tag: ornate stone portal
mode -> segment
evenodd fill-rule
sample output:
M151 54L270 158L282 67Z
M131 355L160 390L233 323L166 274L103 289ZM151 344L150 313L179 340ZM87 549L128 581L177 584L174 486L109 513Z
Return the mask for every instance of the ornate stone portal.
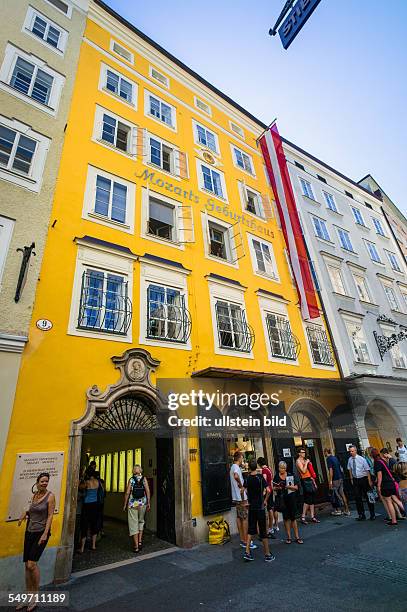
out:
M88 431L136 431L155 430L158 425L157 417L167 411L166 403L151 380L151 374L159 367L160 362L152 357L148 351L140 348L130 348L120 356L111 357L115 367L120 370L120 379L103 391L96 385L92 385L87 392L87 404L85 414L79 419L72 421L71 426L63 525L60 545L57 552L55 568L54 582L59 583L68 580L71 572L74 543L77 497L83 432ZM185 434L173 437L174 451L174 472L177 476L175 480L175 525L177 544L183 547L189 547L195 543L191 517L191 495L188 446L188 440Z

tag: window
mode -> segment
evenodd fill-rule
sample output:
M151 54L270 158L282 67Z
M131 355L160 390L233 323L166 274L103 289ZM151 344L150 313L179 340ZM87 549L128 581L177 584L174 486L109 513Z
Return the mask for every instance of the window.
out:
M135 184L97 168L89 166L84 202L83 218L109 226L113 225L120 229L132 234L134 230Z
M150 147L150 162L155 165L168 172L174 173L174 150L170 147L164 144L160 141L154 138L150 137L149 139Z
M358 294L360 300L366 302L371 302L371 297L366 278L362 275L354 273L353 276L357 290Z
M211 192L220 198L224 197L223 193L223 189L221 177L221 174L213 169L201 163L201 168L203 180L203 185L206 190Z
M152 117L170 127L175 129L176 125L175 108L152 94L146 91L145 105L146 115Z
M344 192L345 194L346 195L351 198L353 199L353 194L345 190Z
M357 208L351 207L352 209L353 215L356 222L359 225L365 226L364 220L361 211Z
M36 38L41 40L44 44L59 52L64 52L65 50L68 36L68 32L44 15L30 6L27 13L23 28L23 31L25 31Z
M89 268L83 273L78 323L78 328L126 335L131 322L131 304L127 294L127 281L123 276L104 271Z
M391 266L393 270L398 272L402 272L402 270L398 259L396 255L395 254L388 251L386 251L387 256L389 260Z
M396 311L400 311L400 308L394 291L392 287L389 285L383 283L383 288L385 293L391 309Z
M391 347L389 351L391 358L393 367L398 368L407 369L407 358L402 349L401 350L400 342ZM397 334L395 327L386 326L382 325L384 326L380 326L383 334L387 338Z
M11 78L10 83L11 87L32 98L41 104L48 105L50 97L53 81L53 77L46 72L40 69L36 65L29 62L24 59L19 57L16 62Z
M270 343L272 356L274 357L296 361L298 353L299 345L297 338L292 333L288 317L283 315L268 313L266 317L266 320Z
M370 257L372 261L378 263L382 263L378 252L375 244L367 241L365 241Z
M71 5L61 0L45 0L68 17L71 17L72 12L72 8Z
M305 171L305 167L300 163L296 161L294 161L295 165L302 170Z
M251 174L254 174L253 166L251 157L247 154L236 147L233 146L233 151L235 163L239 168Z
M0 287L4 271L5 264L8 252L12 234L14 226L14 221L6 217L0 216Z
M208 104L207 104L203 101L200 99L195 97L195 106L200 110L204 112L209 115L211 115L211 110Z
M180 290L164 286L153 284L149 284L147 291L147 338L175 342L186 343L189 338L191 331L191 318L185 306L185 298Z
M157 70L154 67L150 66L150 76L154 79L159 82L166 87L169 88L169 78L165 75L161 73Z
M354 250L350 239L349 232L340 228L337 229L340 242L342 248L350 252L354 252Z
M300 181L302 189L303 194L311 199L315 200L315 199L311 183L308 181L300 177Z
M121 450L100 455L89 455L89 463L95 460L96 466L96 470L100 472L100 478L104 480L104 487L107 492L114 492L125 493L128 481L132 477L134 465L142 465L142 451L140 447L139 449Z
M315 326L307 326L306 329L309 343L314 364L332 366L334 365L333 352L326 332L323 328Z
M312 219L316 236L324 240L329 241L330 241L330 238L328 230L325 221L317 217L312 216Z
M115 41L111 39L110 45L110 49L115 53L126 60L127 62L132 63L134 62L134 57L132 53L127 49Z
M334 212L338 212L338 211L334 197L331 193L323 191L323 193L327 206L330 210Z
M346 321L346 326L349 336L356 361L363 363L370 363L370 356L363 329L361 322Z
M383 227L380 220L376 218L372 217L372 220L377 234L382 235L380 236L386 237Z
M101 140L126 153L133 153L132 133L132 129L130 125L122 121L118 118L103 111L101 119Z
M223 259L228 260L230 259L230 251L229 238L227 228L219 225L211 221L208 222L209 235L210 239L209 250L210 255Z
M322 182L326 184L327 182L325 178L320 175L317 174L317 178Z
M175 207L170 204L150 196L149 201L148 228L148 233L152 235L172 241L174 241L176 236L175 219Z
M252 259L254 266L256 272L274 279L274 280L278 280L277 269L272 246L271 244L257 238L251 237L250 239L251 243Z
M246 314L242 306L234 303L218 300L215 305L219 344L220 348L244 352L250 352L253 346L254 338L252 331L246 320Z
M327 268L334 292L338 293L342 295L347 295L347 293L344 282L342 272L340 268L336 266L327 264Z
M208 148L215 153L218 153L219 149L218 148L218 140L216 135L211 131L205 127L195 122L194 121L195 131L195 141L199 144L203 146Z
M263 199L261 195L252 189L247 187L243 181L239 183L240 192L244 210L252 214L265 219L265 212L263 204ZM269 202L267 202L267 207L270 213L269 217L273 216L271 213L272 211Z
M118 73L110 69L106 69L106 75L105 88L110 92L119 97L130 104L134 105L134 86L130 81L123 77Z
M39 192L41 184L42 175L46 156L50 143L49 139L35 132L28 126L15 119L11 120L0 115L0 178L27 188L32 191Z
M231 130L241 138L244 139L244 132L242 128L238 125L231 121L230 120L230 124Z

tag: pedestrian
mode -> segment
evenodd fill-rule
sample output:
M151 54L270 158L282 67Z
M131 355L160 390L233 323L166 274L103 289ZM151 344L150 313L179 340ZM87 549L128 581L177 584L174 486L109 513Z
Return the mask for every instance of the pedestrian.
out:
M366 498L370 514L370 520L375 520L375 513L374 504L368 498L367 494L372 488L372 478L369 466L365 458L358 454L356 446L352 445L349 448L350 455L347 466L354 491L358 516L356 520L361 521L366 520L363 498Z
M312 523L321 523L315 516L315 493L317 489L316 480L316 474L311 462L306 456L306 452L305 449L299 449L296 464L299 475L301 479L304 497L303 509L301 519L301 523L305 525L307 524L306 517L308 510L310 513Z
M233 458L233 463L230 469L230 480L233 505L236 507L236 522L240 540L240 546L246 549L248 523L248 506L247 495L244 484L243 473L241 467L243 460L243 454L239 451L235 451ZM251 550L257 548L257 544L251 543Z
M244 561L253 561L254 559L251 549L252 538L258 534L262 541L264 553L264 561L270 562L275 560L274 554L270 554L266 523L267 509L267 501L270 494L270 489L263 475L257 472L257 463L255 459L249 461L249 474L247 478L246 486L248 502L248 532L244 557Z
M84 496L82 504L81 525L81 541L78 553L83 554L88 533L90 529L91 539L91 550L96 551L96 539L98 531L98 512L100 501L101 489L99 480L96 477L96 471L88 467L85 474L85 479L83 483L79 485L84 492Z
M97 534L101 536L105 534L103 532L104 520L104 506L106 494L105 485L104 480L100 476L100 472L95 470L95 477L99 482L100 488L98 492L98 507Z
M399 486L390 468L389 453L387 448L382 448L379 456L376 456L375 465L375 471L377 475L377 490L382 499L389 516L389 520L387 524L392 526L397 525L397 517L403 518L405 515L403 504L399 498L398 492Z
M407 514L407 462L398 462L396 468L396 472L399 478L399 491L400 499L403 504L404 510Z
M406 445L404 445L402 440L399 436L396 440L396 450L395 454L399 463L407 463L407 449Z
M130 537L133 537L133 552L138 553L142 548L144 527L145 523L145 513L150 510L150 491L147 478L143 476L141 466L137 463L133 468L133 476L129 479L125 495L123 510L128 512L128 524Z
M291 544L291 531L293 531L295 540L298 544L303 544L303 541L300 537L296 518L297 508L297 498L300 481L297 475L288 473L286 462L280 460L278 473L275 477L273 483L276 493L275 507L282 512L284 524L286 532L286 544Z
M274 495L272 482L273 478L271 469L267 466L266 461L264 457L259 457L257 460L257 465L261 468L264 479L265 478L267 485L269 489L269 495L267 501L267 533L269 538L275 539L274 531L273 527L274 523Z
M21 526L22 522L27 520L24 542L23 562L25 563L25 576L26 592L35 594L39 592L40 578L40 571L38 566L38 562L46 546L51 535L51 528L55 507L55 497L53 493L47 489L49 483L50 475L46 472L42 472L37 477L32 499L28 509L23 512L18 521L18 526ZM27 606L27 603L17 606L17 611L27 607L27 612L32 612L37 606L37 602L34 600Z
M340 502L344 507L343 515L350 516L348 501L344 492L343 481L344 476L343 469L337 457L332 452L330 448L325 448L324 453L326 457L326 461L328 470L328 476L329 488L332 492L334 496L336 495ZM338 510L333 512L334 515L342 515L340 508Z

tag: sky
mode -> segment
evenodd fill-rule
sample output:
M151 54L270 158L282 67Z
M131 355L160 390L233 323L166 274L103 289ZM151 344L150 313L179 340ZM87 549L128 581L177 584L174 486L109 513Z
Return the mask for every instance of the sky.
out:
M137 0L105 0L111 7L162 46L265 123L277 118L280 133L290 140L356 181L370 172L396 205L407 215L407 35L407 0L322 0L287 52L283 49L278 35L270 38L268 31L274 24L286 0L208 0L201 2L182 0L148 2Z

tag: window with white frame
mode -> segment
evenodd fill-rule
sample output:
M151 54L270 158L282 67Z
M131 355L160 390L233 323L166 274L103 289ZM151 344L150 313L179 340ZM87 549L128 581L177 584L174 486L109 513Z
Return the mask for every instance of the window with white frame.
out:
M111 51L112 51L127 61L127 62L132 63L134 62L134 55L126 48L121 45L117 42L115 40L111 39L110 43L110 47Z
M387 251L386 252L387 256L390 263L391 267L393 270L401 273L402 269L399 261L397 257L394 253Z
M365 241L367 249L369 253L371 260L376 263L382 263L379 253L375 244L371 242L367 241Z
M296 361L299 350L299 344L297 339L292 332L288 316L274 313L267 313L266 317L266 321L270 344L271 352L272 356L280 359Z
M200 188L211 193L220 198L226 199L226 187L223 173L197 160L198 172L198 176Z
M351 207L354 218L356 223L359 225L365 226L365 224L362 213L361 212L358 208L352 207Z
M135 155L136 151L136 127L120 117L111 112L106 110L101 107L97 106L95 118L95 139L103 143L130 155Z
M231 260L231 248L228 228L213 221L209 220L208 222L209 240L210 238L209 247L209 254L212 256L229 261Z
M218 138L216 134L204 126L194 121L193 123L194 129L195 141L196 143L208 148L215 153L219 153Z
M176 239L175 206L165 201L163 201L155 197L150 196L149 199L148 222L148 234L171 241L175 241Z
M276 262L274 255L272 244L254 236L248 235L250 248L252 257L252 261L255 272L273 279L274 280L279 280Z
M244 139L244 132L242 128L234 122L230 121L230 126L231 130L241 138Z
M59 11L69 18L71 17L72 13L72 6L70 2L65 2L62 0L46 0L46 1Z
M132 106L136 106L137 85L129 79L118 72L109 66L102 64L101 77L101 89L124 102L125 102Z
M315 325L307 325L306 328L308 340L311 351L313 363L317 365L334 366L334 360L333 351L325 329L323 327Z
M395 292L393 288L390 284L386 283L382 283L383 289L391 309L396 311L400 311L400 309L397 298Z
M346 327L353 351L354 355L356 361L362 363L370 363L371 359L363 328L362 321L345 320Z
M239 188L242 202L244 210L250 213L259 217L263 218L265 217L265 213L263 205L263 199L261 195L257 192L251 188L247 186L244 182L239 182ZM271 206L269 206L270 210L271 212Z
M178 247L184 244L194 242L194 232L193 213L192 206L184 204L178 201L147 189L143 188L142 193L142 235L147 238L157 240L164 241Z
M314 227L315 235L319 238L330 242L330 238L329 234L325 220L322 219L318 217L312 216L311 216Z
M300 182L302 189L302 193L309 198L315 200L315 199L311 183L303 178L301 176L300 178Z
M135 184L114 175L89 165L85 196L84 207L84 218L89 218L94 221L101 222L108 225L119 225L126 231L130 231L134 230L134 218Z
M191 318L185 304L185 294L179 289L150 282L147 287L147 338L164 341L176 342L185 344L189 339L191 331Z
M232 145L233 156L235 165L239 168L253 175L254 173L253 162L251 156L246 153L235 146Z
M386 233L385 233L384 229L380 220L374 217L372 217L372 220L377 234L382 236L385 237L386 237Z
M150 77L157 81L163 85L167 88L169 88L169 78L165 75L158 71L157 69L150 65Z
M371 302L372 300L367 282L367 281L364 275L356 273L352 273L357 290L359 299L365 302Z
M188 174L187 158L185 153L180 151L171 144L154 135L148 134L148 162L164 171L180 177L185 178Z
M7 258L8 251L15 222L11 219L0 215L0 288L4 271L6 258Z
M195 107L209 115L211 115L211 110L209 105L202 100L196 97L195 98Z
M46 157L50 144L49 139L33 131L30 127L15 119L9 119L0 115L0 178L19 185L32 191L39 192L41 185L43 171Z
M350 237L349 232L340 228L337 228L338 236L340 241L341 247L345 250L350 252L354 252L354 251Z
M64 53L66 47L68 36L68 32L49 18L30 6L29 5L23 28L24 31L32 35L48 46L60 53Z
M343 295L347 295L347 293L345 285L342 271L340 267L332 264L327 264L327 268L329 276L334 292Z
M145 114L148 116L153 118L167 126L174 129L176 128L176 111L175 107L166 102L154 94L147 91L145 93Z
M245 309L242 305L218 299L215 304L216 319L218 335L219 347L224 349L242 352L250 352L253 346L254 340L253 331L247 322Z
M2 89L6 89L18 97L51 114L55 114L58 106L65 78L47 65L44 61L15 47L9 43L6 47L4 60L0 70L0 85Z
M330 192L323 191L323 193L327 206L330 210L334 212L338 212L337 206L333 194L329 193Z

